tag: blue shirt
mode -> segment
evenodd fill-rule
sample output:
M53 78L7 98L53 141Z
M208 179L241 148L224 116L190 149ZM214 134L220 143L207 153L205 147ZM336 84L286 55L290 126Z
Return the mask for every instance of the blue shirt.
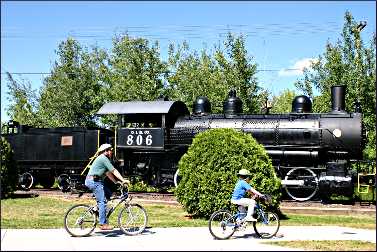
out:
M235 186L232 196L232 199L238 200L239 199L244 198L246 191L251 189L251 187L245 180L241 179L239 179Z

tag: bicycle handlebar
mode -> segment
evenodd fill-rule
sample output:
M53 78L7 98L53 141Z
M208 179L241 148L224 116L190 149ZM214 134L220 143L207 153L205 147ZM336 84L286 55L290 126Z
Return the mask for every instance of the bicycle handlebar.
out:
M122 196L124 193L128 193L129 191L128 183L123 183L118 181L117 183L116 181L117 189L121 194Z
M270 204L272 203L272 197L270 195L266 194L261 197L258 197L262 199L267 203Z

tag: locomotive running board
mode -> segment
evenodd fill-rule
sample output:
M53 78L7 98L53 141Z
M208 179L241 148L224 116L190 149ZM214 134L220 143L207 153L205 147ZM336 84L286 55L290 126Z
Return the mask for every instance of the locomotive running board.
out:
M284 188L286 186L289 185L304 186L304 180L282 180L281 183Z

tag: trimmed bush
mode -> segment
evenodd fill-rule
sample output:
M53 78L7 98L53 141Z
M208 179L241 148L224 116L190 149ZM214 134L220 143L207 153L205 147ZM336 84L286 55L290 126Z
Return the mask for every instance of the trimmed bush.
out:
M15 161L14 160L13 156L13 152L9 144L6 140L5 138L1 137L1 192L1 198L6 198L16 190L18 185L18 168Z
M227 209L236 210L235 206L230 203L231 196L235 185L238 179L237 172L243 168L248 169L252 175L249 183L257 190L262 193L271 195L273 199L273 205L277 206L280 200L281 194L281 181L276 175L271 160L262 145L258 144L251 134L248 134L231 129L212 129L197 134L187 152L182 157L178 164L181 179L175 191L176 198L183 206L188 213L196 217L203 217L208 218L215 211L221 209Z

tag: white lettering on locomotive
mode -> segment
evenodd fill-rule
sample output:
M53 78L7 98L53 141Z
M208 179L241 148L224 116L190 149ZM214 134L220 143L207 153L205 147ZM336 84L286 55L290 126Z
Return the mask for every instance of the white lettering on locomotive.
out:
M144 131L141 130L137 131L130 131L130 135L127 136L127 139L126 144L130 146L135 145L139 146L143 145L150 146L153 144L153 137L150 131L146 130ZM136 135L136 137L133 136Z

